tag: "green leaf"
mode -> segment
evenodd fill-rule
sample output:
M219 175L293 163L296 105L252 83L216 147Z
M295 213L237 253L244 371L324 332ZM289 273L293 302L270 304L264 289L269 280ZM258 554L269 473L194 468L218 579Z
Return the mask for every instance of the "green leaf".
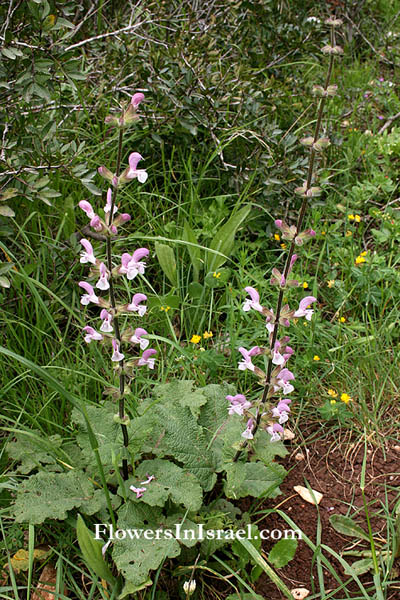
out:
M81 515L78 515L77 522L77 538L83 557L85 561L98 577L107 581L112 585L114 585L116 581L102 556L102 541L94 539L93 532L87 528Z
M181 537L181 542L189 547L195 545L198 537L198 526L187 519L185 520L181 514L176 514L165 517L161 509L157 507L150 507L141 503L128 503L121 507L118 513L118 528L128 530L126 538L114 541L112 555L118 569L127 581L134 585L141 586L148 580L149 572L156 569L168 558L175 558L181 553L181 547L179 542L175 537L175 525L182 524ZM189 538L194 537L194 539L183 539L186 531L193 531L195 535L186 534ZM172 530L171 538L164 535L165 530ZM144 531L151 531L147 534L148 540L144 535Z
M240 539L238 540L249 553L252 558L254 563L262 569L276 586L282 591L289 600L293 600L293 596L288 588L281 580L271 567L263 558L256 548L252 544L250 540L246 539Z
M191 411L188 407L183 407L176 403L172 411L170 405L157 404L156 411L161 417L165 431L165 435L162 441L167 453L183 464L185 470L194 474L197 478L205 491L211 490L215 484L216 478L215 470L216 466L215 460L212 454L208 449L206 439L202 429L196 422Z
M234 240L237 230L250 213L251 208L246 206L241 209L232 215L226 223L218 230L210 244L210 249L218 251L227 257L229 257L234 245ZM207 253L206 268L207 272L213 272L219 268L226 260L225 256L220 256L216 254Z
M217 471L222 470L224 437L226 433L227 428L231 422L231 418L228 414L228 402L225 397L229 394L234 394L236 390L233 386L225 384L224 385L210 384L202 389L202 393L207 401L201 409L199 420L199 424L203 427L204 434L207 440L209 449L214 455L217 465Z
M11 284L8 278L4 276L0 276L0 287L6 288L10 288Z
M24 474L28 474L36 468L40 468L45 464L47 469L52 471L57 470L61 471L62 469L51 452L51 448L55 449L60 447L62 441L60 435L54 435L47 439L42 439L38 430L31 430L26 432L22 431L17 433L14 440L8 443L6 449L10 458L20 463L15 471Z
M14 217L15 215L15 213L12 208L7 205L0 205L0 215L3 216L10 217Z
M173 286L177 287L177 283L176 262L174 253L173 249L166 245L156 242L155 245L156 254L161 267L163 271Z
M232 498L236 499L247 496L260 497L275 497L280 494L279 486L282 482L286 473L285 469L280 465L274 465L266 466L260 462L245 463L238 462L225 465L227 477L225 487L225 492L228 498Z
M195 387L195 382L192 380L174 380L167 384L162 384L155 387L153 393L159 400L164 405L170 401L177 402L183 407L189 407L195 419L199 416L200 408L207 403L208 396L204 393L207 388L200 389Z
M202 267L201 256L201 252L198 246L198 241L194 232L191 228L187 220L185 220L184 223L183 236L183 240L190 243L186 246L191 259L193 270L193 278L194 282L198 282L199 277L199 273Z
M200 298L203 294L204 288L200 283L196 282L193 282L189 284L188 289L188 293L191 298L196 299Z
M374 564L372 558L366 558L354 562L348 567L345 566L344 570L345 574L353 576L354 572L357 576L362 575L374 569Z
M131 582L127 581L126 581L122 590L119 596L118 595L118 600L122 600L128 596L129 597L130 595L142 590L152 585L152 581L149 577L148 579L139 585L136 585Z
M207 274L204 280L205 285L211 288L216 288L225 286L229 280L231 273L231 269L227 268L222 268L215 271L207 273Z
M277 568L281 568L287 565L293 558L295 554L298 544L297 539L281 539L273 546L268 556L268 560Z
M169 499L176 504L181 504L190 511L198 511L202 504L202 489L195 476L190 473L185 473L182 468L169 461L160 459L146 460L141 463L135 473L136 478L135 482L129 481L129 485L134 485L140 488L140 481L147 479L147 475L154 475L155 479L150 482L146 487L146 491L140 500L151 506L163 506Z
M17 522L29 522L33 524L41 524L47 519L55 519L64 520L67 516L67 511L80 507L82 503L92 498L94 493L93 485L82 472L70 471L66 473L53 473L40 471L19 485L13 510Z
M279 441L271 442L271 436L267 432L263 430L259 430L254 445L254 455L257 460L261 460L267 466L271 464L276 456L283 458L289 453L283 442Z
M369 536L359 525L354 522L352 518L344 515L332 515L329 520L332 527L338 532L345 535L362 539L369 541Z

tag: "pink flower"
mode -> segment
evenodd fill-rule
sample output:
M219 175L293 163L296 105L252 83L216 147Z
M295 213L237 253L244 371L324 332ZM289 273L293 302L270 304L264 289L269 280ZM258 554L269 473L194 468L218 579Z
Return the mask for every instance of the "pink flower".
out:
M109 289L110 286L108 280L108 272L106 267L104 263L102 261L99 268L100 270L100 277L96 284L96 288L97 288L104 291L105 290Z
M144 488L136 488L136 487L132 485L129 489L133 492L136 493L136 498L138 499L142 497L147 488L143 487Z
M273 354L272 363L276 365L281 366L285 363L285 359L283 355L279 352L281 345L279 341L276 341L274 350Z
M144 159L139 153L135 152L129 155L129 169L125 175L128 180L132 179L137 178L140 183L144 183L148 177L146 170L142 169L137 169L137 166L140 160Z
M281 434L283 434L284 430L282 426L277 423L275 423L271 426L267 427L267 431L271 436L271 442L278 441L281 439Z
M154 349L148 349L143 352L141 359L140 357L137 363L139 367L140 366L144 366L147 365L149 369L154 369L155 361L155 359L150 357L157 353L158 352Z
M307 308L314 302L316 302L316 298L312 296L307 296L300 301L298 310L293 314L295 318L301 317L305 316L306 320L310 321L313 313L314 311Z
M253 439L253 433L252 433L254 425L254 422L252 418L250 418L247 423L247 425L246 430L240 435L246 439Z
M230 401L230 405L228 408L228 415L237 414L242 416L246 410L248 410L252 406L251 402L247 401L245 396L241 394L234 395L236 396L226 395L226 399Z
M292 392L295 388L288 382L295 379L294 374L286 368L283 368L280 372L277 377L277 385L273 387L277 392L281 387L284 394L288 394Z
M243 359L238 365L238 370L244 370L248 369L254 372L255 367L251 360L251 357L256 355L260 353L261 349L257 346L255 346L248 351L243 347L239 347L239 352L243 355Z
M277 418L278 416L279 418L279 424L281 424L285 423L288 419L288 414L290 411L290 409L286 402L280 401L276 407L272 408L272 416Z
M95 214L91 205L88 201L83 201L85 200L81 201L80 201L78 205L86 214L89 219L93 219L95 216Z
M149 252L148 248L139 248L134 252L132 256L127 253L122 254L121 261L121 266L118 272L121 274L126 274L128 279L130 280L134 279L137 275L139 273L143 275L145 271L146 263L140 260L143 258L148 256Z
M147 473L146 472L147 479L144 481L140 482L141 485L145 485L149 484L152 480L155 480L155 476L154 475L150 475Z
M148 333L145 329L141 328L136 328L134 334L129 340L132 343L139 343L141 350L145 350L149 344L150 343L148 339L142 338L143 335L147 335Z
M93 328L89 326L87 326L83 328L83 330L86 334L84 338L84 341L89 344L92 341L99 341L103 339L103 336L99 333Z
M120 352L119 344L118 340L114 339L112 340L112 344L114 351L112 356L111 359L114 362L118 362L124 359L124 355L121 353Z
M94 289L89 283L81 281L80 283L79 281L79 286L83 288L87 293L88 294L84 294L81 298L81 304L83 305L87 305L91 302L95 304L99 304L99 298L95 295L94 290Z
M244 302L243 307L243 311L248 311L252 308L257 311L260 312L262 311L262 307L259 302L259 294L256 289L253 288L249 286L245 288L245 291L250 295L250 299L248 299Z
M90 225L95 231L100 232L103 230L103 224L99 216L98 215L94 215L94 216L90 221Z
M106 206L104 207L104 211L106 214L111 212L112 198L112 189L110 188L108 188L107 193ZM113 212L114 215L116 213L118 209L117 206L114 205Z
M140 92L136 92L132 97L131 102L131 104L136 110L139 105L144 99L144 94Z
M80 242L84 249L85 250L81 252L80 259L80 263L84 264L89 262L95 265L96 265L96 259L94 255L93 248L91 244L88 240L84 239L81 239Z
M107 180L113 183L114 186L115 184L115 180L114 182L115 177L111 172L109 169L104 166L100 166L98 169L98 173Z
M148 308L145 306L140 306L140 303L147 300L147 296L144 294L138 293L133 296L132 301L126 308L129 311L136 312L140 315L138 316L143 316Z
M113 331L113 326L112 328L111 322L113 317L111 313L107 312L107 310L103 309L100 314L100 317L103 321L102 326L101 324L100 331L107 333L109 333Z

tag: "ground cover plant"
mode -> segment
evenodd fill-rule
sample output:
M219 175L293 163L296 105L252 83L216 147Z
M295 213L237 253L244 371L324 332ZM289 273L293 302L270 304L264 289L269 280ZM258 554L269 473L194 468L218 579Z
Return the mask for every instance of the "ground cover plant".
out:
M181 3L57 3L36 0L2 6L0 88L3 101L0 184L2 431L1 526L2 532L1 597L8 598L319 598L396 598L400 591L397 559L399 554L398 377L397 167L399 150L397 81L399 6L378 2L331 4L263 2ZM301 532L302 536L261 539L261 530ZM178 525L184 539L157 534ZM127 530L150 529L154 534L136 539ZM226 531L199 541L202 525L210 532ZM232 534L244 529L243 540Z

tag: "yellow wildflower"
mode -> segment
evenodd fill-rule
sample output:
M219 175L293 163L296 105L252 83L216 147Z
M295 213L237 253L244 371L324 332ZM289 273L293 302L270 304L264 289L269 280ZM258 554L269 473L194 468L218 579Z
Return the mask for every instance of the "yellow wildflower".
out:
M275 233L274 236L274 238L276 241L280 241L280 235L277 233Z
M363 257L367 255L367 251L364 251L360 253L360 256Z
M352 232L348 230L345 235L346 237L350 237L352 234Z
M336 400L332 399L330 402L331 405L335 405L336 404Z
M171 307L169 306L163 307L165 306L161 306L160 309L162 311L168 312L169 311Z
M302 287L305 289L307 289L309 286L307 282L303 282Z
M334 287L335 281L336 280L328 280L327 282L328 288L330 288Z
M335 390L332 389L328 389L327 394L334 398L335 398L339 395L338 394Z
M313 360L315 361L319 361L321 360L319 356L318 355L314 355Z
M203 338L206 339L213 337L213 335L212 331L205 331L203 334Z
M348 217L348 219L352 221L355 220L355 216L353 214L349 214Z
M190 341L190 342L194 344L198 344L201 340L201 336L199 335L193 335Z
M326 231L321 231L321 235L326 235Z
M340 400L346 404L348 404L353 399L346 393L342 393L340 397Z
M361 222L361 216L357 214L353 216L355 217L354 218L355 222L357 222L357 223Z
M366 261L365 257L360 255L356 257L355 262L357 264L361 264L366 262Z
M346 318L342 316L342 317L339 318L339 321L342 323L346 322Z
M222 272L218 272L214 271L213 276L213 277L218 279L219 277L220 279L221 273Z
M288 246L284 243L283 243L279 245L282 247L280 248L284 249Z

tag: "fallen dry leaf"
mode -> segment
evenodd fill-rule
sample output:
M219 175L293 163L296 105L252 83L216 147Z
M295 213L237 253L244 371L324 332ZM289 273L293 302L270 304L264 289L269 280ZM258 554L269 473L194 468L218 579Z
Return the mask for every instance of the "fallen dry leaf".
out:
M294 490L307 502L314 505L319 504L322 498L323 498L323 494L319 493L318 491L312 490L312 494L306 487L300 486L294 486Z
M291 593L296 600L302 600L307 597L310 593L310 591L304 588L296 588L291 590Z
M55 594L54 595L55 589L57 572L52 564L48 563L43 569L35 592L31 595L31 600L54 600Z

